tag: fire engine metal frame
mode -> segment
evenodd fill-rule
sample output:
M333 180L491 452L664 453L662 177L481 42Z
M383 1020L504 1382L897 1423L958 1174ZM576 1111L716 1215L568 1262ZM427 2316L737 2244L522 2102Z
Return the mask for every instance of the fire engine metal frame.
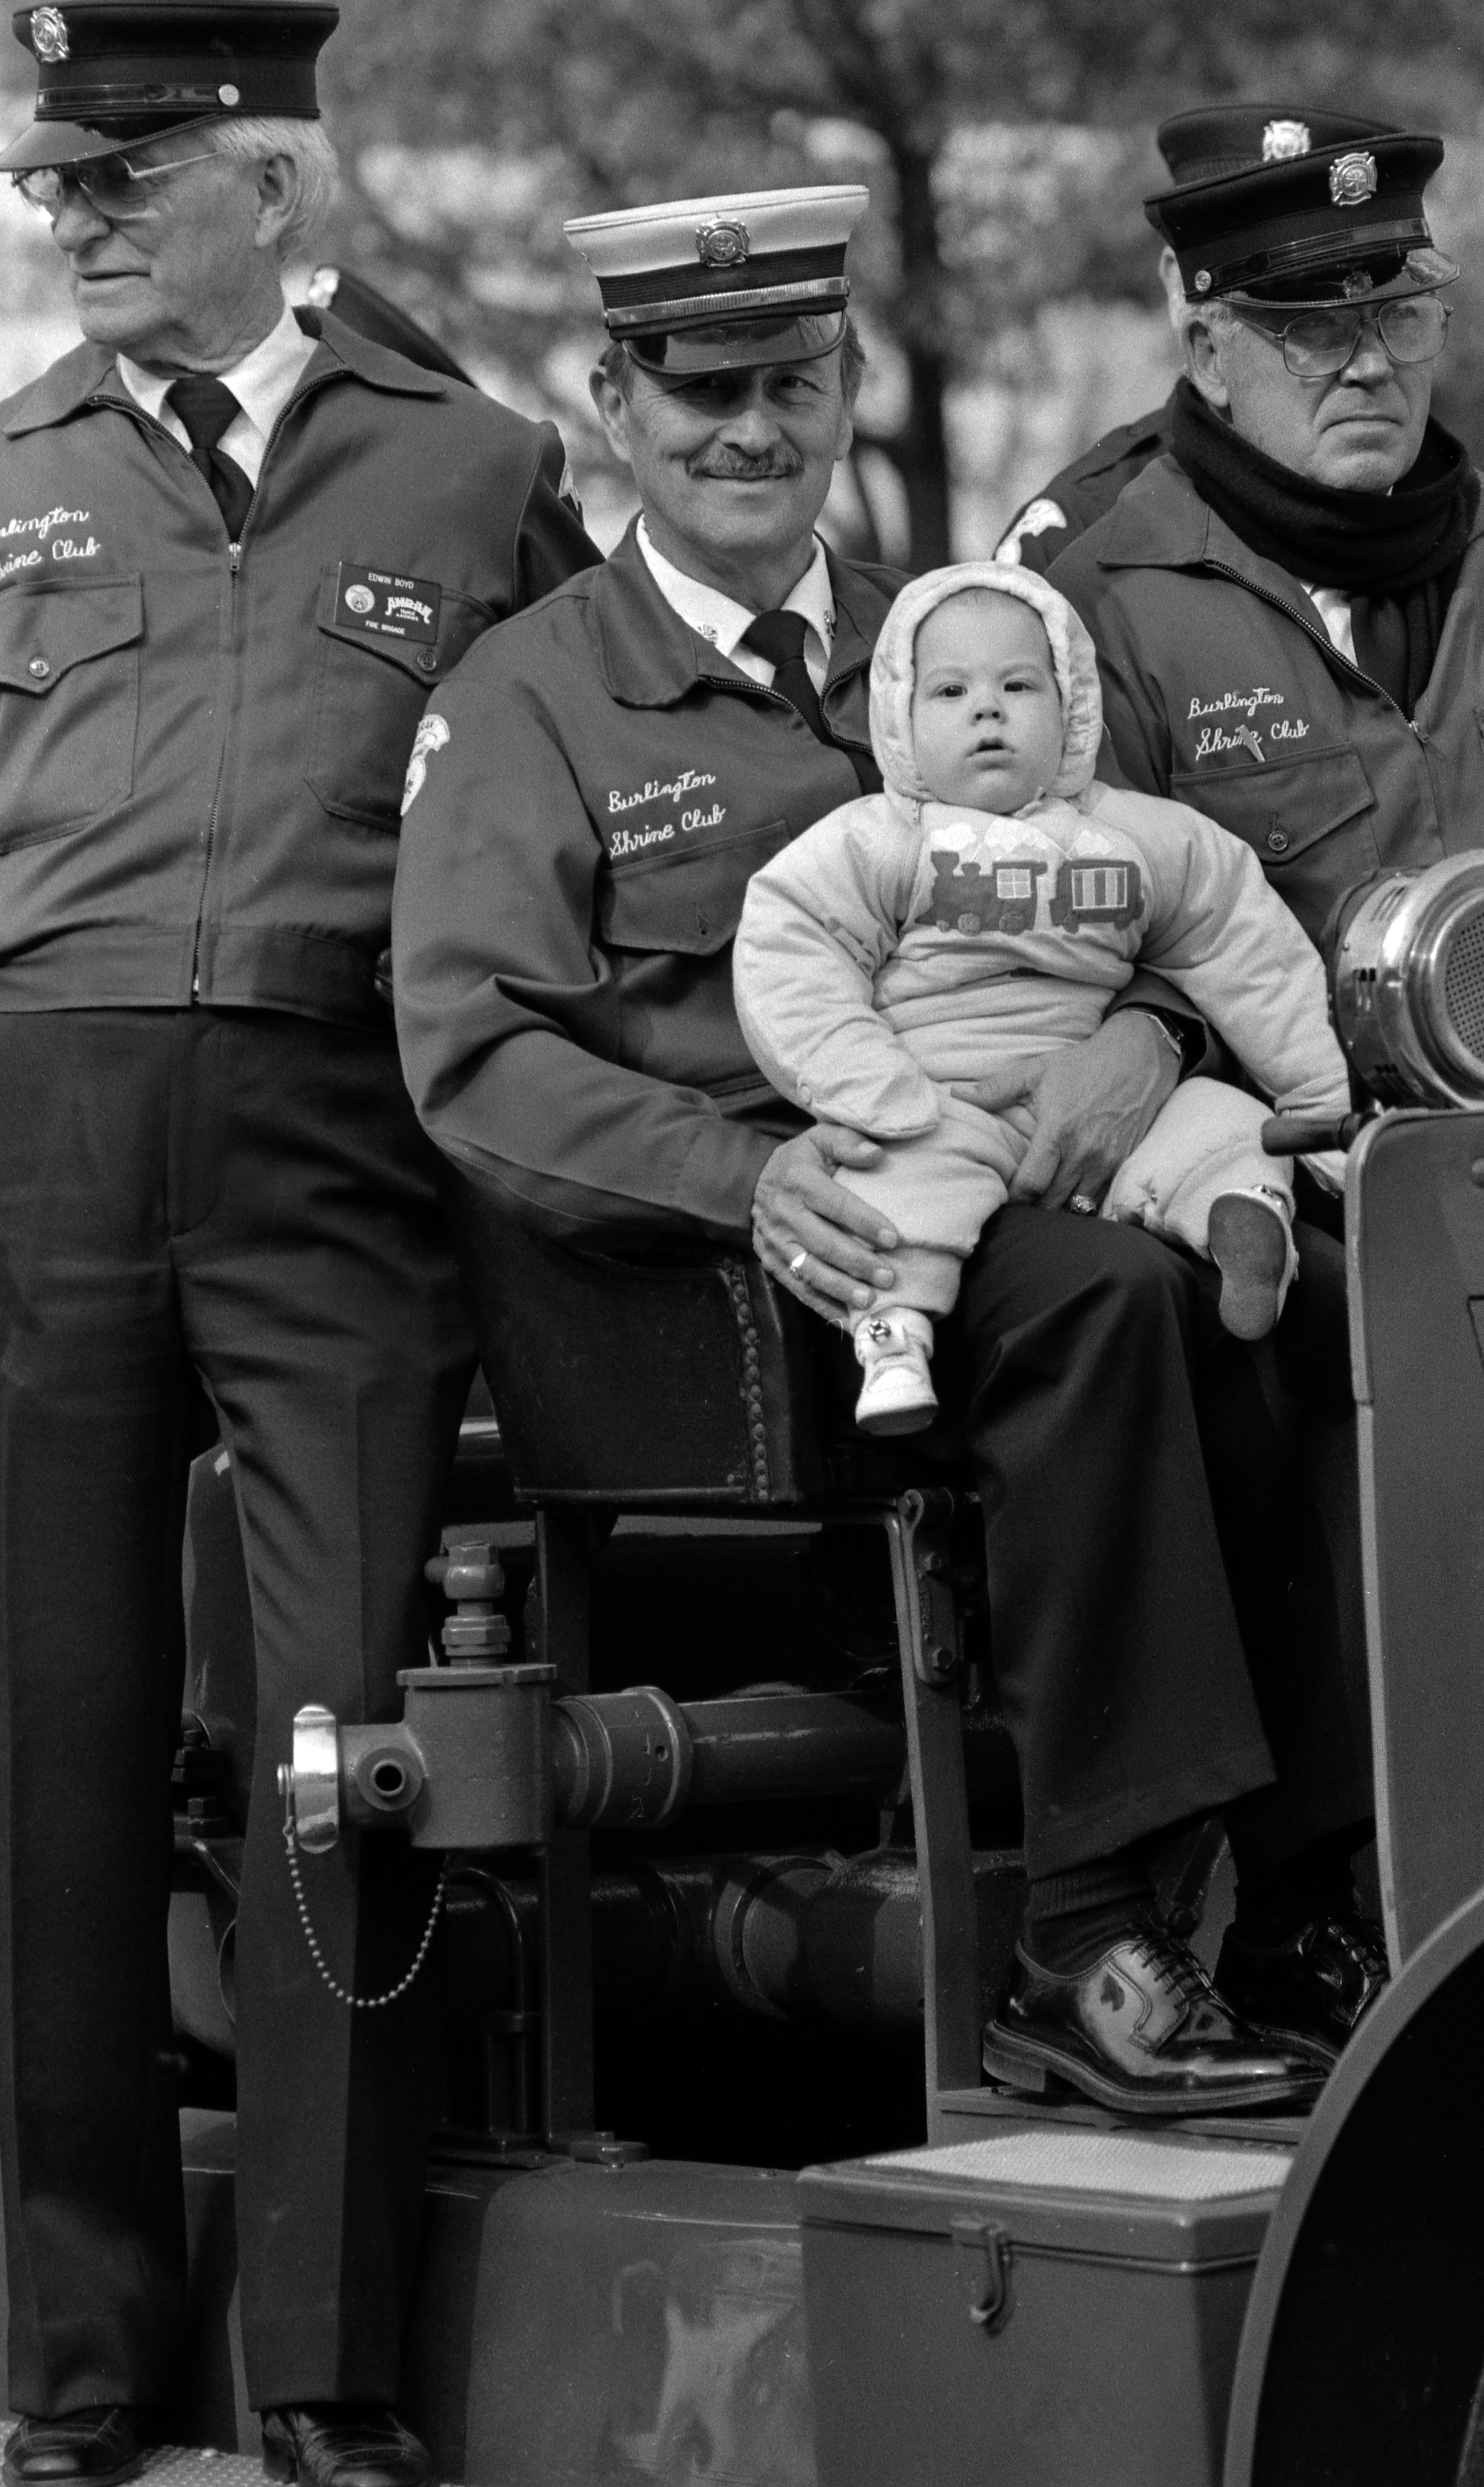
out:
M949 1542L956 1497L944 1489L911 1489L891 1500L854 1505L787 1505L790 1520L883 1528L886 1535L896 1610L923 1941L925 2076L929 2139L944 2138L944 2096L957 2102L979 2082L980 2011L977 1914L963 1737L963 1635ZM558 1828L541 1857L542 2119L547 2139L573 2156L604 2159L624 2146L595 2130L590 1833ZM568 1504L534 1488L521 1495L536 1509L536 1656L555 1670L558 1694L587 1690L593 1567L619 1507ZM781 1507L770 1505L753 1516L776 1523Z
M1358 1411L1366 1625L1383 1907L1393 1970L1399 1970L1450 1914L1484 1886L1484 1817L1476 1799L1484 1778L1484 1112L1417 1110L1386 1113L1363 1130L1347 1165L1347 1251L1353 1381Z

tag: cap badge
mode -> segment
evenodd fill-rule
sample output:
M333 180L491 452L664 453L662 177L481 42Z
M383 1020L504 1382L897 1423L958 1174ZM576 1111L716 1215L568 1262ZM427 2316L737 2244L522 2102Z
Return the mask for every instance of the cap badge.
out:
M70 41L66 21L61 10L53 6L43 6L33 10L30 19L30 28L34 51L39 60L50 63L67 60L70 56Z
M1342 155L1330 167L1329 185L1331 202L1337 207L1350 208L1358 206L1377 192L1379 177L1375 157L1367 151L1358 151Z
M1342 280L1342 291L1347 301L1362 297L1374 289L1374 280L1368 271L1359 268L1347 271Z
M1296 119L1274 119L1265 126L1262 135L1262 162L1267 163L1288 161L1305 155L1311 149L1311 137L1308 126Z
M747 226L739 218L718 218L698 229L695 237L698 259L706 266L726 267L740 265L749 258L751 245Z

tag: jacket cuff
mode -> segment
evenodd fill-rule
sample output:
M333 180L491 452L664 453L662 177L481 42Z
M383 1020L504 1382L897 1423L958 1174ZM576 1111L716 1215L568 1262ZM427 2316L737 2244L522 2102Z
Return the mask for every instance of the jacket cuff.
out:
M781 1136L753 1130L719 1116L701 1119L675 1190L677 1204L688 1216L700 1219L711 1233L743 1244L751 1244L753 1197L764 1167L782 1142Z
M1182 1053L1182 1079L1197 1075L1218 1079L1231 1076L1232 1061L1223 1042L1200 1011L1169 982L1152 971L1138 969L1110 1005L1107 1017L1131 1008L1158 1018L1179 1042Z

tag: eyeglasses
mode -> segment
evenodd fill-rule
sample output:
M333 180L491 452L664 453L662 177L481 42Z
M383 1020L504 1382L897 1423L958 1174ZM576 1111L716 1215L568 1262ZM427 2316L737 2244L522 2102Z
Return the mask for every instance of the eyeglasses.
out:
M1300 314L1277 330L1237 311L1242 323L1281 349L1286 369L1293 375L1309 380L1338 374L1348 366L1367 332L1377 335L1392 366L1421 365L1437 358L1445 342L1451 309L1431 293L1392 299L1379 306L1336 305Z
M141 186L166 179L186 166L213 159L214 150L159 165L134 168L123 154L98 157L77 165L48 166L14 174L13 184L27 204L55 223L71 192L79 193L97 212L111 224L137 222L157 211L158 201L140 197Z

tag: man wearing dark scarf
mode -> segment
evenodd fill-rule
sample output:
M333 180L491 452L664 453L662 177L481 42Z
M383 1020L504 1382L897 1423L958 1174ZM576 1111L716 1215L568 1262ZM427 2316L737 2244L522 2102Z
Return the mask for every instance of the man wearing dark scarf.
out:
M1019 510L997 545L994 556L1045 573L1077 537L1110 510L1125 487L1155 458L1169 451L1176 399L1173 390L1162 405L1109 432L1046 482ZM1304 127L1312 147L1362 140L1375 132L1375 122L1332 112L1246 101L1179 113L1160 125L1156 141L1173 182L1179 187L1259 167L1272 159L1273 131ZM1176 255L1166 241L1160 251L1159 270L1176 335L1184 336L1187 311Z
M1414 464L1388 493L1339 489L1301 476L1247 439L1185 378L1176 385L1172 437L1173 456L1207 503L1254 552L1301 576L1306 588L1338 589L1349 601L1356 661L1411 719L1430 675L1479 504L1480 480L1461 443L1430 418Z
M1443 154L1441 140L1378 127L1339 139L1288 112L1264 126L1261 164L1222 163L1146 203L1146 214L1176 258L1185 289L1187 374L1174 394L1170 442L1049 572L1087 623L1100 653L1112 775L1198 808L1254 848L1271 880L1317 939L1337 899L1380 869L1426 864L1484 837L1484 751L1474 709L1484 666L1484 547L1479 479L1462 446L1429 416L1432 373L1447 328L1443 289L1458 270L1431 242L1421 194ZM1224 1998L1252 2022L1309 2027L1319 2042L1340 2047L1385 1983L1385 1949L1356 1897L1350 1860L1370 1832L1363 1630L1340 1208L1310 1186L1299 1238L1303 1274L1262 1394L1234 1383L1208 1436L1208 1457L1255 1459L1271 1479L1269 1502L1228 1552L1261 1708L1280 1681L1302 1705L1337 1664L1349 1680L1351 1724L1332 1719L1304 1824L1278 1815L1265 1792L1227 1810L1239 1901L1217 1971Z

